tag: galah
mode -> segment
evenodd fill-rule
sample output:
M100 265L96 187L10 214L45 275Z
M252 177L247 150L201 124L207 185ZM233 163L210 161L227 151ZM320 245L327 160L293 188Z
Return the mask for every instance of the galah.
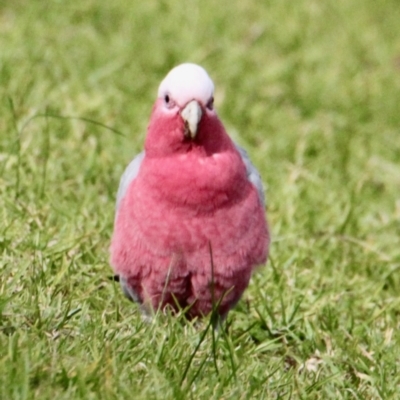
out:
M126 296L141 305L142 310L148 314L168 306L173 310L184 310L188 318L205 316L213 311L223 318L238 301L248 285L254 267L266 263L270 238L265 215L265 202L262 182L258 172L251 162L245 150L235 144L228 135L213 106L214 84L205 70L198 65L187 63L174 67L160 84L148 127L144 149L127 167L121 179L117 197L115 223L111 246L111 264Z

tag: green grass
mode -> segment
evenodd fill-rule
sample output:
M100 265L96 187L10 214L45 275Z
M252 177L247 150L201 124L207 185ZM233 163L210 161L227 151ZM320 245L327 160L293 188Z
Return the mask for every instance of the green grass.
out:
M75 1L0 1L0 399L397 399L400 388L400 10L398 0L353 0L191 1L129 2ZM204 65L216 83L216 108L233 137L246 147L268 186L268 215L273 235L270 261L256 274L238 307L229 315L225 329L213 334L205 321L196 326L179 318L160 315L152 324L143 323L137 308L124 298L118 286L109 279L108 249L112 230L115 196L121 173L134 154L140 150L158 84L171 67L187 60ZM46 114L86 118L116 129L124 135L83 120L37 116Z

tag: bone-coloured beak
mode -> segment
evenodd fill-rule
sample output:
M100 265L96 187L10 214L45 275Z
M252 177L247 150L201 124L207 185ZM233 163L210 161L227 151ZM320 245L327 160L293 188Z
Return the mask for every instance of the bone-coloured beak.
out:
M193 139L196 137L198 126L202 116L202 110L199 104L196 100L191 100L193 101L189 102L181 112L181 115L185 123L185 136Z

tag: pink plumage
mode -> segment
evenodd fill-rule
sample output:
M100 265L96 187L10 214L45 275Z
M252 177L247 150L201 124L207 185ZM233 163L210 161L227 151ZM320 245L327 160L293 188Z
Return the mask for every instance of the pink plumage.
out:
M269 243L269 234L265 216L261 181L258 173L243 150L230 139L213 108L213 83L203 68L193 64L182 64L171 71L160 85L158 97L154 105L145 143L145 150L130 164L121 180L118 196L114 232L111 245L111 263L128 297L142 304L142 308L147 312L170 305L173 309L188 308L187 315L191 317L207 315L213 308L213 303L218 305L218 312L223 318L237 302L248 285L254 267L266 262Z

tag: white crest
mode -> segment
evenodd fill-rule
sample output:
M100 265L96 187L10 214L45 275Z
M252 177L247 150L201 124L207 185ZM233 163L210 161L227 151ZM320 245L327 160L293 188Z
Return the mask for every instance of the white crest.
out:
M214 84L204 68L198 65L190 63L184 63L172 69L167 75L161 83L158 90L158 97L163 98L167 95L176 103L181 107L182 107L192 100L197 100L205 106L213 96L214 92Z

